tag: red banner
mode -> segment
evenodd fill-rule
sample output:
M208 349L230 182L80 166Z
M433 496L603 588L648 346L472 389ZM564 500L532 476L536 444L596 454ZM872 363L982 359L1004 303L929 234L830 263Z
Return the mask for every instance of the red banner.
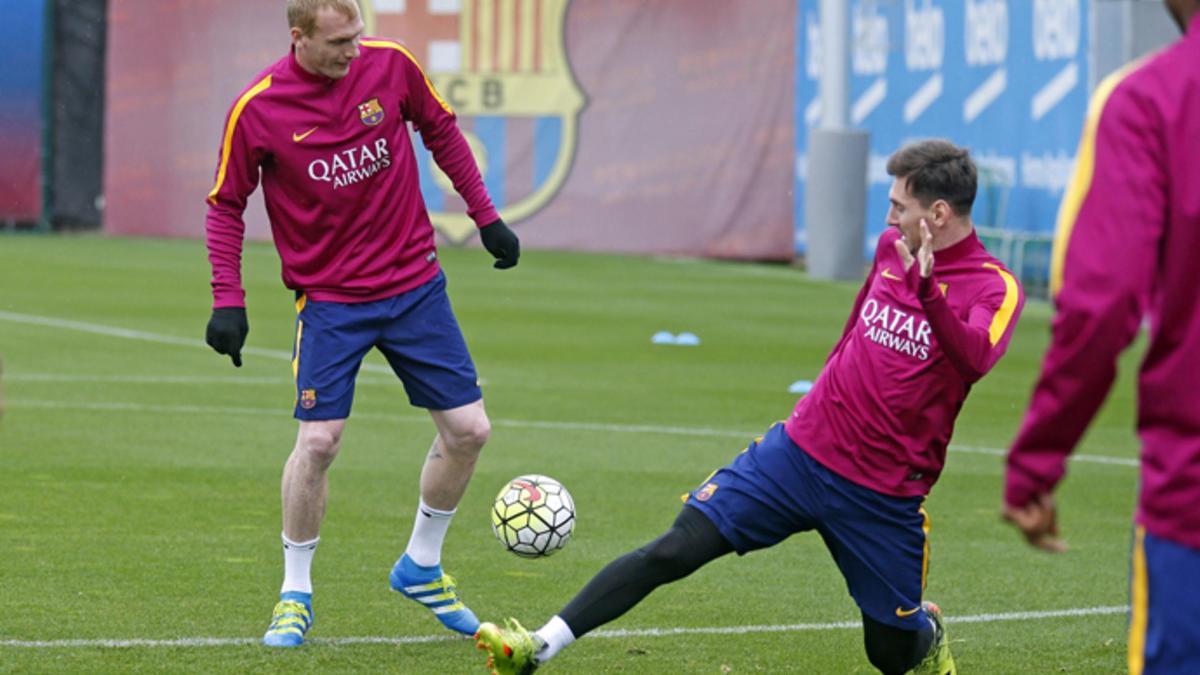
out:
M724 0L412 0L363 4L370 31L406 42L457 113L479 161L489 192L526 247L787 260L793 252L792 177L795 1L775 0L735 3ZM129 0L111 4L106 163L106 230L115 233L203 236L204 198L211 186L224 115L231 101L256 73L288 50L287 24L280 6L236 0ZM468 240L473 232L456 197L427 157L420 157L423 191L433 219L447 241ZM260 199L247 209L248 237L270 236Z

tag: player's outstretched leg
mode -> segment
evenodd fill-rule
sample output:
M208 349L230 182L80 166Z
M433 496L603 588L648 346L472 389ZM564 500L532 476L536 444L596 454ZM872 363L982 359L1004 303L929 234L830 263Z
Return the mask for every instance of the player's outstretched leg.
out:
M310 593L289 591L280 594L280 599L273 611L271 623L263 639L263 645L273 647L295 647L303 644L305 635L313 623L313 614Z
M453 578L443 572L440 564L429 567L418 566L406 552L394 565L389 578L392 589L430 609L438 619L446 628L468 636L473 635L481 627L476 615L459 599Z
M927 655L912 671L913 675L957 675L956 667L951 653L942 615L940 609L935 603L928 601L923 601L922 606L926 614L932 621L935 633L933 642Z
M506 620L506 627L502 628L491 622L482 623L475 635L477 649L488 651L487 665L494 675L528 675L537 669L538 663L534 657L539 647L534 643L540 639L535 635L531 635L515 618Z

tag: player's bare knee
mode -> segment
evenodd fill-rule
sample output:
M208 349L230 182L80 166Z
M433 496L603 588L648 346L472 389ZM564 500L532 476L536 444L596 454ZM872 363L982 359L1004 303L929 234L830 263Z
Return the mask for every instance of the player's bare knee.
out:
M295 451L309 461L321 466L329 466L335 458L340 448L340 430L329 427L319 427L305 430L299 437Z
M448 452L458 455L477 455L490 436L491 428L490 422L486 416L480 415L466 424L458 426L442 436L443 445Z

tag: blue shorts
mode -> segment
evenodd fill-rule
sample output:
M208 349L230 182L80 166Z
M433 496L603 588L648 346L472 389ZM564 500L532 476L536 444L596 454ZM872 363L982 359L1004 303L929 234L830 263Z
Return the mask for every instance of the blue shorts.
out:
M416 288L392 297L365 303L309 302L302 296L297 302L298 311L293 361L296 389L295 418L305 421L343 419L349 416L353 399L355 382L362 360L372 347L378 347L401 380L412 405L433 410L447 410L472 403L482 398L476 371L447 296L445 275L440 272L435 278Z
M850 482L821 465L789 439L781 422L755 441L730 464L711 475L700 487L688 494L686 504L704 513L739 554L775 545L796 532L815 530L821 535L847 583L848 590L863 613L876 621L907 630L919 630L928 625L921 603L928 560L928 517L923 508L924 497L892 497Z
M1147 533L1139 527L1135 536L1132 571L1131 616L1129 640L1129 672L1149 675L1193 675L1200 672L1200 583L1200 551Z

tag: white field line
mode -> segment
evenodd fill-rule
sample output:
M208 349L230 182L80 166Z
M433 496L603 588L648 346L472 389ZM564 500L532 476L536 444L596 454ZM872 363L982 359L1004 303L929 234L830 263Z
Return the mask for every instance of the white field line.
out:
M28 399L13 399L8 402L10 408L16 408L174 414L245 415L263 417L283 416L289 413L289 409L233 406L172 405L108 402L74 402ZM589 422L502 419L491 419L492 427L500 427L563 431L578 431L610 433L657 434L682 436L750 439L761 435L765 429L757 431L743 431L711 428ZM406 423L429 421L428 416L362 412L352 412L351 418ZM1133 467L1140 466L1136 459L1081 454L1071 455L1071 461L1076 462ZM954 452L1005 457L1006 450L993 448L953 445L949 449Z
M659 637L685 635L733 635L786 632L808 632L859 628L861 624L857 621L842 622L710 627L686 627L598 630L589 635L595 638ZM180 638L166 640L134 639L0 640L0 647L39 649L72 648L200 647L216 647L254 645L260 643L260 638ZM1129 606L1094 607L1057 610L982 614L945 618L948 624L986 623L1084 617L1128 613ZM370 644L408 645L466 639L449 635L383 637L378 636L311 638L310 643L331 645Z
M8 406L13 409L19 408L92 411L179 414L247 415L261 417L290 415L290 409L256 407L126 403L116 402L75 402L28 399L9 399ZM706 437L729 437L743 439L754 438L762 433L705 428L599 423L498 419L491 419L492 427L502 427L576 431L594 431L608 433L657 433L661 434ZM400 422L429 422L429 416L362 412L352 412L351 418Z
M285 376L255 376L235 374L225 375L102 375L39 373L6 373L3 380L7 382L59 383L101 383L124 384L173 385L221 385L225 386L294 385L294 378ZM394 377L388 378L360 377L356 379L356 384L379 385L399 385L400 381Z
M1137 459L1131 458L1091 455L1071 455L1071 461L1131 467L1136 467L1140 465ZM954 451L1001 456L1007 456L1007 450L991 448L953 445L949 448Z
M200 340L85 322L4 311L0 310L0 321L47 327L161 344L201 348L206 350L210 349L206 343ZM242 349L243 354L291 361L293 356L290 351L272 350L247 346ZM365 363L360 368L365 371L391 374L391 368L377 364ZM221 355L222 360L228 358Z
M646 433L706 437L753 438L762 433L715 429L665 426L523 420L492 420L493 426L523 428L630 433ZM132 403L72 403L60 401L30 400L9 400L10 407L197 414L273 415L286 413L277 409L181 405L148 405ZM200 341L91 323L9 312L0 310L0 321L5 321L73 330L122 338L208 349L207 345ZM1135 459L1088 455L1072 455L1072 461L1135 467L1139 464ZM353 417L364 419L380 419L400 422L427 421L428 417L371 413L352 413ZM276 383L274 379L230 376L212 376L212 383L226 384L233 383L259 384ZM1003 456L1006 450L955 445L950 448L958 452ZM205 383L201 378L172 380L169 376L148 376L144 379L131 379L130 382ZM246 347L245 353L292 360L289 352ZM68 380L62 375L25 376L31 381L89 381L85 380ZM392 374L387 366L363 363L362 370ZM10 374L8 379L20 379L20 374ZM374 379L363 383L378 384Z

